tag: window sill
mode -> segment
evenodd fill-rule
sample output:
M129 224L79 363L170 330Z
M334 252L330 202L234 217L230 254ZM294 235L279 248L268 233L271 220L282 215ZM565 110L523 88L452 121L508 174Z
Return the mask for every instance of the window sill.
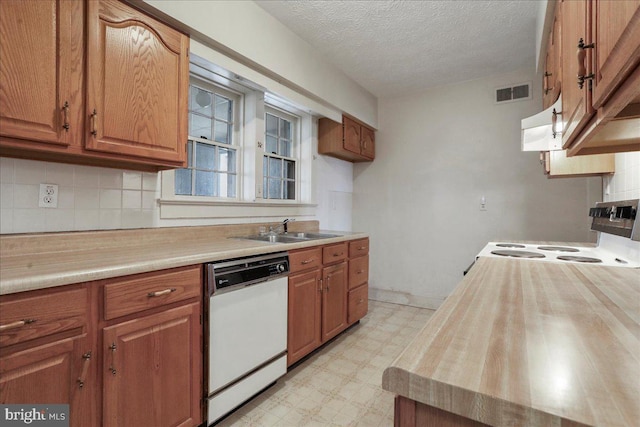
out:
M257 201L253 202L239 201L217 201L211 200L199 201L187 200L159 199L160 219L192 219L215 218L234 218L296 216L314 216L316 212L317 204L310 203L306 203L275 201Z

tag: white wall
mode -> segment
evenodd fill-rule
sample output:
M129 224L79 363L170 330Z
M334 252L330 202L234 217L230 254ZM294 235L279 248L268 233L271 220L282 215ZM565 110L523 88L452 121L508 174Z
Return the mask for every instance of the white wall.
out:
M193 37L206 44L223 49L224 53L245 64L250 64L252 68L263 67L267 73L276 75L279 82L297 87L338 109L347 112L373 127L377 127L377 99L329 62L310 45L266 12L252 1L145 0L140 5L145 8L151 7L174 18L188 27Z
M520 152L520 119L541 111L540 87L535 77L525 71L437 88L405 97L379 100L379 131L376 136L376 159L373 163L354 165L353 228L371 233L370 285L372 298L437 307L462 278L462 273L487 241L519 239L567 241L594 241L595 235L589 231L588 208L601 198L601 178L583 178L548 179L544 176L536 153ZM535 99L498 105L493 103L495 87L536 80L532 91ZM486 196L487 211L479 211L480 197Z

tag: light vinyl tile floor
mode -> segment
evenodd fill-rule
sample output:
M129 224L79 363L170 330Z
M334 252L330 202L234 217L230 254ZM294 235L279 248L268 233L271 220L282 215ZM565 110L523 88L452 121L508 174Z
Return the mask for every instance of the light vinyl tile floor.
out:
M368 313L359 324L342 334L334 341L291 370L273 386L244 405L219 423L217 427L240 426L278 427L335 426L361 426L366 427L393 426L394 394L381 389L382 373L423 327L432 314L431 310L370 300Z

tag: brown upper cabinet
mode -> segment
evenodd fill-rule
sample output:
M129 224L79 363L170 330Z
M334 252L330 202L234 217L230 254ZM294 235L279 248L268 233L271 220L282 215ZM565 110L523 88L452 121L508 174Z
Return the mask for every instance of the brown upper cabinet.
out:
M375 133L373 129L348 117L343 116L343 123L338 123L326 118L319 119L319 134L318 153L324 154L352 162L362 162L375 160Z
M548 41L544 66L543 83L543 109L549 108L557 100L561 90L561 8L561 4L557 3L556 9Z
M44 0L36 2L0 1L0 46L2 50L0 92L3 98L0 104L0 146L3 155L64 162L133 168L144 170L158 170L183 166L186 159L189 37L121 2L114 0L86 1Z
M564 0L556 6L562 8L561 17L561 49L563 146L570 156L640 150L640 0L617 2L597 0Z

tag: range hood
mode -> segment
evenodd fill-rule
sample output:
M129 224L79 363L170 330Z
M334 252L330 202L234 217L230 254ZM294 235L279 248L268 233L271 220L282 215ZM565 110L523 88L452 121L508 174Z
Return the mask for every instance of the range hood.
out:
M554 105L543 111L533 116L521 120L521 137L522 151L553 151L562 150L562 120L558 117L562 110L562 104L560 96ZM555 114L557 118L554 129L553 119Z

